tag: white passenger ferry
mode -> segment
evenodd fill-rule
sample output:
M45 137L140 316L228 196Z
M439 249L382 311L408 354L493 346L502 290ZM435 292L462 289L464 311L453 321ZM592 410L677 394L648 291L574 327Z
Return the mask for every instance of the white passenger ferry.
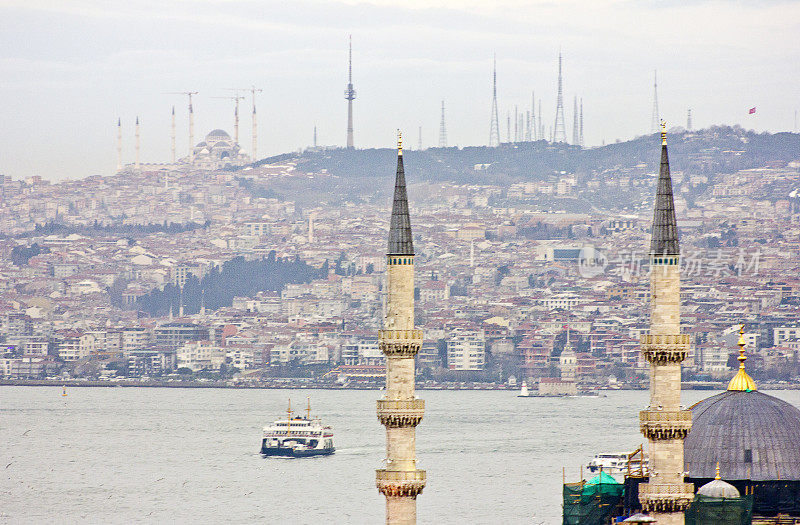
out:
M319 418L311 418L310 399L307 407L305 417L297 416L293 417L290 399L287 411L287 418L275 421L273 425L264 428L264 434L262 439L261 452L264 456L274 456L303 457L332 454L335 450L333 443L333 434L332 427L323 425Z
M629 454L625 453L602 453L597 455L588 463L587 467L590 472L596 472L601 470L608 474L622 474L628 471Z

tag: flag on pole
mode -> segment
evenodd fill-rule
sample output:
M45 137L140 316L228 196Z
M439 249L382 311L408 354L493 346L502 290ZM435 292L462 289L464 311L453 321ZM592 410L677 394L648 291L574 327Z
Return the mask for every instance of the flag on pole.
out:
M749 109L749 114L755 114L756 112L756 107L753 107Z

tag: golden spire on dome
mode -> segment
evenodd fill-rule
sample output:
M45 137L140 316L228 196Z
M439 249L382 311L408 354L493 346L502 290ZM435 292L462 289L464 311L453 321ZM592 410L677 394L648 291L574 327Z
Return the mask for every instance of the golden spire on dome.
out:
M666 145L667 144L666 137L666 122L663 120L661 120L661 133L662 145Z
M720 474L720 465L719 460L716 464L716 473L715 478L716 480L720 480L721 479Z
M730 381L727 390L730 391L756 391L757 387L755 381L745 372L745 362L747 358L744 354L745 352L744 348L746 344L744 338L744 324L742 324L739 333L740 334L738 343L740 356L737 358L740 364L738 372Z

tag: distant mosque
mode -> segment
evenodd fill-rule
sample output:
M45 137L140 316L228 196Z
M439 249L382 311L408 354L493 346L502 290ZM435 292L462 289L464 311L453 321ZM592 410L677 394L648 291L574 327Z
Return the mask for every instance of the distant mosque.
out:
M187 159L194 167L199 169L214 170L232 166L240 166L250 163L250 158L241 147L238 143L234 142L230 135L225 131L221 129L215 129L206 135L205 140L200 142L193 148L191 158Z

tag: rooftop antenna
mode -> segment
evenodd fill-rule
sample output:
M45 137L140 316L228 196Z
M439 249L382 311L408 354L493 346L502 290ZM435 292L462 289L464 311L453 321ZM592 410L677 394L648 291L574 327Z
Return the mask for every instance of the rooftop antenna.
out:
M178 94L187 95L189 104L188 106L189 110L189 154L190 160L194 160L194 118L193 111L192 96L199 93L196 91L188 91L184 92L170 92L165 94Z
M491 112L489 146L492 147L497 147L500 143L499 120L497 102L496 75L496 56L495 54L493 64L493 95Z
M553 142L566 142L566 137L563 102L563 88L562 65L562 56L561 51L559 51L558 62L558 79L557 102L556 114L553 135Z
M657 85L657 70L654 70L653 102L653 107L651 123L651 133L656 133L660 128L660 115L658 106Z
M240 100L244 100L246 97L239 94L239 90L234 90L235 94L231 96L223 96L213 97L211 98L234 100L235 104L234 125L234 142L239 146L239 104Z
M445 102L446 101L442 100L441 111L440 136L439 134L439 148L447 148L447 136L445 120Z
M356 92L353 87L352 78L352 35L349 35L348 73L348 83L344 95L345 98L348 102L347 142L347 148L351 149L354 148L353 125L353 101L356 97Z

